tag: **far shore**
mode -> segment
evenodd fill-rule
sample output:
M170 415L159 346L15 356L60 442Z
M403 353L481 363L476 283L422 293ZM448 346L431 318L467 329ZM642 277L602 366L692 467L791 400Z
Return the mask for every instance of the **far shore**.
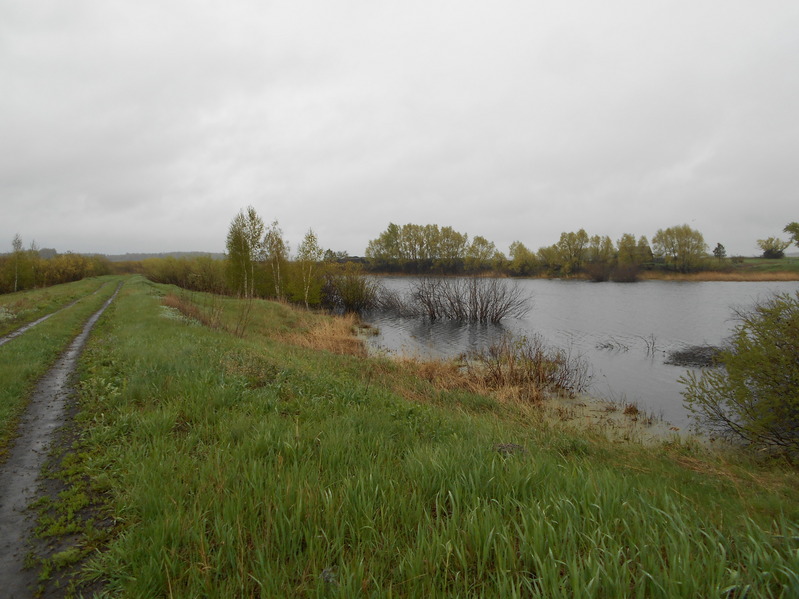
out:
M642 271L638 277L638 282L649 281L702 282L757 282L780 281L799 281L799 272L785 271L768 272L764 271L703 271L691 273L683 273L659 271ZM486 272L477 276L528 279L589 281L590 278L582 274L567 277L549 276L540 275L534 276L513 277L506 273ZM449 277L470 276L463 273L451 274L427 273L377 272L370 272L369 275L387 277L406 277L443 276Z
M648 271L641 273L639 280L693 281L746 282L789 281L799 281L799 272L783 271L775 272L753 271L749 272L743 271L733 271L729 272L717 271L705 271L693 273L678 273Z

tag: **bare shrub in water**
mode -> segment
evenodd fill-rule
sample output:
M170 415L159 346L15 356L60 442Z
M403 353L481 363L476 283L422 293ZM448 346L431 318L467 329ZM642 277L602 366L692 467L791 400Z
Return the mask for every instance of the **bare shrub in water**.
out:
M501 279L472 277L447 279L431 278L423 278L413 284L408 300L402 302L395 295L386 305L390 307L393 303L395 311L427 318L431 320L445 319L463 322L496 323L507 317L522 317L528 312L531 306L529 298L524 296L522 289L517 285Z
M542 399L545 393L564 393L572 397L586 390L590 382L589 365L581 358L572 356L568 351L547 346L539 335L516 337L507 335L486 349L471 354L468 367L473 375L479 377L489 388L512 387L518 388L523 399L534 401Z

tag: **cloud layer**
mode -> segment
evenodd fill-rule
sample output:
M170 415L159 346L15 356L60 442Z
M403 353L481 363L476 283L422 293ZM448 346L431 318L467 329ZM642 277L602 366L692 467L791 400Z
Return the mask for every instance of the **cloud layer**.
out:
M658 228L687 223L703 232L710 246L721 241L731 253L755 254L757 239L780 234L784 225L797 219L799 98L799 3L785 1L521 2L321 2L305 0L266 2L72 2L7 0L0 7L0 204L0 246L18 232L27 240L64 251L124 252L182 250L222 251L229 222L240 208L252 204L267 221L278 219L293 246L313 226L324 246L357 254L391 222L437 223L491 239L503 250L515 239L535 248L555 242L561 231L579 229L616 238L625 232L651 236Z

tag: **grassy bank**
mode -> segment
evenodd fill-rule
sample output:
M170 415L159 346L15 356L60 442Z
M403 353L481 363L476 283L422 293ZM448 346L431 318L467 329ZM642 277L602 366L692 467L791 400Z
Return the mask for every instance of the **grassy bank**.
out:
M24 409L26 398L38 380L50 367L82 328L85 322L114 292L119 277L105 277L79 283L72 283L48 289L15 294L9 305L27 306L25 320L34 321L38 316L28 318L27 314L42 315L47 314L78 298L83 298L71 307L55 315L16 338L0 347L0 448L0 460L15 429L19 416ZM101 287L98 293L92 293Z
M793 596L799 589L799 495L796 472L779 466L704 454L694 446L674 443L653 448L609 442L600 434L563 428L538 417L535 408L491 397L445 378L437 368L364 357L328 319L267 302L246 303L198 295L164 299L175 290L138 280L128 284L100 321L83 360L77 451L69 462L77 484L106 507L95 512L108 526L109 546L84 565L84 572L114 597L632 597ZM213 327L186 318L188 301L203 309ZM243 319L248 323L242 338L234 334Z

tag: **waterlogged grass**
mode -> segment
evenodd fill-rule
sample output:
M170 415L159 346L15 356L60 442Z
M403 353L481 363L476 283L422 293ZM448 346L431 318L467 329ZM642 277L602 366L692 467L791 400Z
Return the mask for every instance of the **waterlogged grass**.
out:
M78 293L89 294L68 309L62 311L0 347L0 433L0 461L15 430L18 419L25 407L27 398L38 380L50 367L82 328L86 321L113 293L120 278L104 278L109 284L103 286L98 293L92 294L101 284L96 281L69 289L69 294ZM31 292L33 299L27 298L26 294L18 294L17 303L33 303L39 299L51 308L54 295L42 295L38 292ZM63 294L59 296L63 301L68 295Z
M702 455L696 447L679 445L650 448L612 445L589 433L570 432L535 420L529 413L462 389L449 389L419 377L407 366L288 344L286 334L310 326L309 316L276 304L255 302L245 337L163 316L162 289L141 281L128 284L98 324L83 363L80 423L82 442L76 460L93 485L93 494L107 498L108 519L116 522L109 547L86 565L84 575L102 583L106 596L133 597L790 597L799 593L798 481L793 471ZM225 299L225 318L235 318L236 302Z
M61 308L78 299L93 293L113 277L95 277L74 282L38 289L0 295L0 336L7 334L28 323L36 320Z

